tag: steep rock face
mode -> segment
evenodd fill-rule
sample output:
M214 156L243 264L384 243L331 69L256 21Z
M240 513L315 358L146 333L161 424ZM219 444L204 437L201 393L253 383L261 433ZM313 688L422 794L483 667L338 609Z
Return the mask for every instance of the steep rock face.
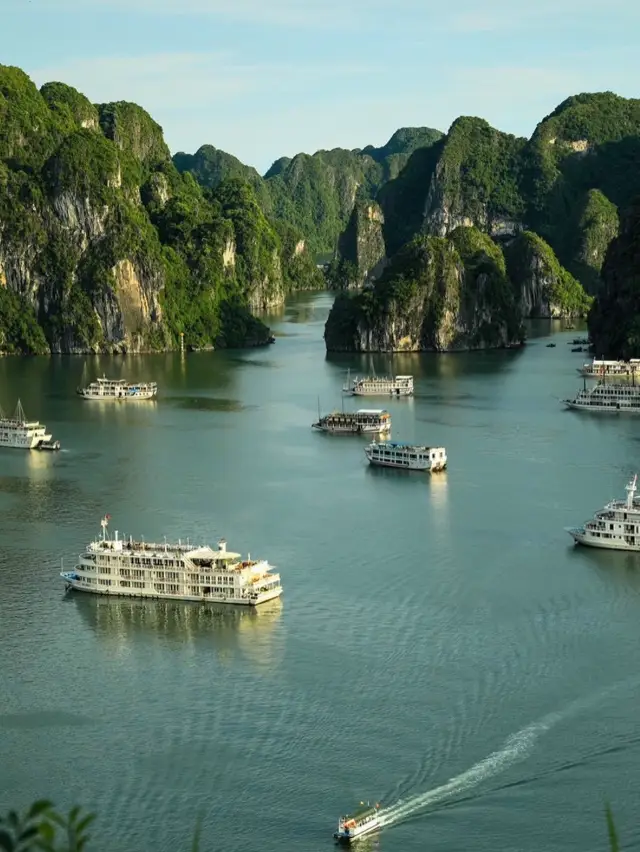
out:
M550 246L541 238L532 232L524 231L506 247L505 254L508 274L515 288L517 297L523 317L583 317L587 315L592 301L584 291L580 283L565 269L561 266Z
M619 236L609 246L602 270L603 283L588 317L589 330L597 356L614 359L640 358L640 196L622 219Z
M595 294L599 288L601 280L600 274L609 244L617 236L619 228L619 218L617 208L603 193L596 189L590 189L584 195L581 202L577 204L574 213L574 219L569 228L573 243L571 247L572 269L588 293Z
M501 347L519 344L523 339L523 329L500 249L489 239L473 228L459 228L448 238L418 236L398 252L372 289L353 295L339 294L325 326L325 341L328 351L450 351Z
M263 214L249 185L228 181L205 193L189 173L181 175L172 163L159 126L139 106L122 102L94 107L77 91L58 82L45 85L40 92L19 69L0 66L0 352L128 352L178 347L182 333L188 347L254 345L268 342L270 329L250 315L250 309L281 304L288 286L296 286L284 262L282 240ZM296 269L308 259L303 243L295 256Z
M385 243L383 233L384 218L381 208L375 201L359 201L355 205L348 224L339 241L338 252L344 268L351 269L353 273L347 273L348 287L357 287L379 276L387 263Z
M455 120L446 136L426 150L415 151L398 177L382 186L377 197L385 214L385 238L388 255L392 255L419 232L443 236L462 226L472 225L501 241L509 241L524 229L544 237L568 271L590 292L596 292L604 251L617 230L617 208L623 209L640 190L640 100L624 99L609 92L577 95L566 100L540 122L530 140L518 139L493 129L482 119L465 117Z

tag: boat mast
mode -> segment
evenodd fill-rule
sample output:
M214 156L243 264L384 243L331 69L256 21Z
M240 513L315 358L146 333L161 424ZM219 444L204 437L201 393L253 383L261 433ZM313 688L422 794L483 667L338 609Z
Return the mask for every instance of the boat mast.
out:
M14 420L24 423L26 421L26 417L23 409L21 403L20 399L18 399L14 415Z
M637 473L633 479L625 488L627 492L627 498L626 505L627 509L633 509L633 502L635 491L636 493Z

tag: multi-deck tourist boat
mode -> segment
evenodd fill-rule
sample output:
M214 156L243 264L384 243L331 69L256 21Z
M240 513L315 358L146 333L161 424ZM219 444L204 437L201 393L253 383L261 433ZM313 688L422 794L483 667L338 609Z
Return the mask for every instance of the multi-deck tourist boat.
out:
M343 392L356 396L378 396L382 395L399 397L413 395L414 389L413 376L409 375L387 376L371 376L350 378L350 371L346 383L343 387Z
M586 411L612 413L625 413L640 414L640 386L616 383L608 383L603 381L588 390L586 388L581 389L573 400L563 400L564 404L571 409Z
M351 814L339 818L337 831L335 831L333 836L336 841L344 843L348 843L377 829L381 826L381 812L379 803L373 806L361 804L361 807Z
M153 382L131 384L124 380L117 380L109 379L104 376L84 387L77 388L77 393L86 399L94 400L98 399L129 400L133 399L142 400L149 400L157 395L157 384Z
M113 538L107 536L108 515L101 520L102 535L89 544L80 556L73 571L60 573L68 588L97 594L216 602L242 605L255 606L278 597L283 592L279 574L270 572L272 567L266 560L242 560L240 553L227 552L225 540L218 541L218 549L186 543L152 543L119 538L117 530Z
M619 377L621 378L634 376L637 373L640 377L640 359L630 359L629 361L615 360L599 360L595 358L590 362L585 363L577 371L582 375L588 377Z
M391 416L385 409L361 409L355 412L336 412L320 417L317 422L312 424L312 428L322 431L337 434L357 434L370 433L385 434L391 431Z
M593 547L631 551L640 551L640 500L634 496L637 489L637 474L625 487L628 497L624 500L613 500L605 505L603 509L595 513L594 517L581 527L567 527L566 531L571 535L576 543Z
M373 442L363 450L371 465L422 471L436 471L445 470L447 463L446 451L444 447L433 447L414 445L398 442L374 442Z
M0 409L0 447L6 447L26 449L52 449L56 450L60 448L60 442L52 440L52 435L46 433L46 427L37 421L27 421L21 402L19 399L13 417L6 417Z

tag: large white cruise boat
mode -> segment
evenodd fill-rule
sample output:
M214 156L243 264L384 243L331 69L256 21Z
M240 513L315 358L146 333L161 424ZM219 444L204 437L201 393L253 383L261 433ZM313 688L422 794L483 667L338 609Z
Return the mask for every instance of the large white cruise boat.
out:
M227 551L225 540L219 541L217 550L188 543L152 543L121 538L116 530L113 539L107 535L108 515L101 520L102 535L89 544L80 556L73 571L60 572L67 588L96 594L215 602L251 606L255 606L278 597L282 592L279 573L271 573L272 566L265 560L242 560L241 554Z
M568 399L562 401L568 408L577 410L610 413L625 413L640 414L640 387L635 385L602 382L589 389L583 388L572 401Z
M618 377L622 378L632 376L637 373L640 377L640 359L630 359L629 361L615 360L599 360L593 357L592 361L585 363L577 371L582 375L588 377Z
M36 421L27 420L19 399L13 417L6 417L0 408L0 447L5 447L25 449L36 449L40 447L47 449L59 449L61 443L52 440L52 435L47 433L45 426Z
M346 383L343 387L343 392L355 396L379 396L383 395L396 397L413 395L414 389L413 376L409 375L387 376L370 376L350 378L349 371Z
M624 500L612 500L601 510L595 513L594 517L581 527L569 527L565 528L577 544L600 548L630 551L640 551L640 501L635 495L637 488L637 474L625 487L628 497Z
M124 400L149 400L157 395L157 384L153 382L131 384L124 380L117 380L109 379L104 376L84 387L79 387L76 392L85 399L94 400L103 399Z
M364 449L365 454L371 465L421 471L436 471L445 470L447 463L447 455L444 447L433 447L413 445L400 442L374 442Z
M379 804L372 806L361 803L361 807L356 810L351 814L346 815L339 818L337 831L334 832L334 839L340 843L349 843L354 840L372 832L381 827L381 813Z

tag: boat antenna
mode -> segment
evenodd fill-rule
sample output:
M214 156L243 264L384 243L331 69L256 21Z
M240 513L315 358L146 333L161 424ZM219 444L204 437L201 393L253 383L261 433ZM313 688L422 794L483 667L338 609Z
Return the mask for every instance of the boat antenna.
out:
M633 479L625 488L627 492L627 499L626 504L628 509L633 509L633 502L635 491L636 493L637 474L635 474Z
M317 399L318 409L318 419L320 422L321 417L320 410L320 402L319 395Z

